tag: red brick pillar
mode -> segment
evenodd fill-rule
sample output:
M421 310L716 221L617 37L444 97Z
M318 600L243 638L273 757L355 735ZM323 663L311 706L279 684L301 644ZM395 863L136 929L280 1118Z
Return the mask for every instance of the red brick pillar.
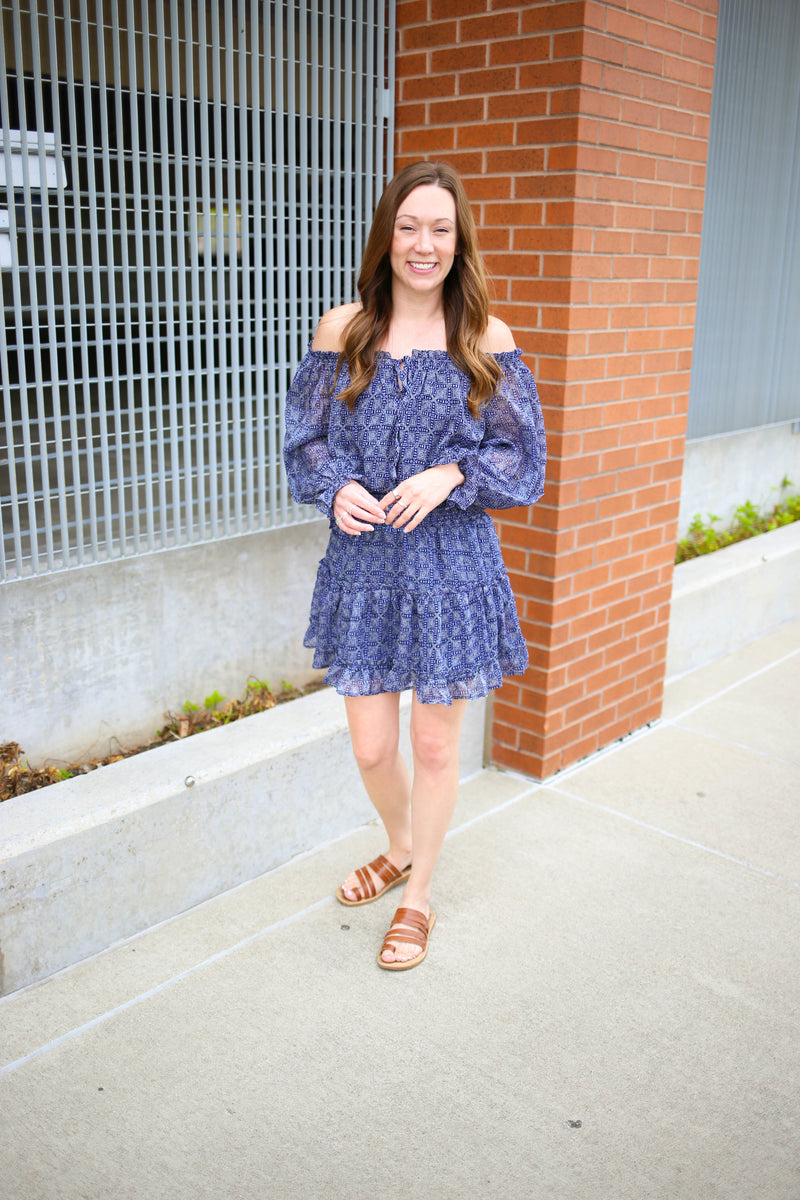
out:
M593 2L502 4L495 0L398 0L397 166L421 158L447 160L461 171L474 206L495 297L493 310L512 327L539 384L548 432L549 464L545 498L533 508L497 513L498 526L531 655L531 669L496 692L493 717L493 760L541 778L654 719L660 714L689 385L718 0L630 0L626 5Z

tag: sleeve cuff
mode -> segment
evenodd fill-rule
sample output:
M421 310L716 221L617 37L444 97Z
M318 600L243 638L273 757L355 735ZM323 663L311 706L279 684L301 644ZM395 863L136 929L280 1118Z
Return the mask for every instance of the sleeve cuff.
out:
M477 496L479 483L478 478L478 455L473 452L458 460L458 465L465 477L464 483L453 489L449 495L446 503L452 503L463 510L474 504Z

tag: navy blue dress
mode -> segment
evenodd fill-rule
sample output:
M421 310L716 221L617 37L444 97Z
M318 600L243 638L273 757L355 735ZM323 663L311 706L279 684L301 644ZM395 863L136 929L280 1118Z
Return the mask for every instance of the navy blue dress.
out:
M353 412L335 397L349 382L346 363L333 386L338 356L334 351L307 351L287 395L284 458L292 495L297 502L314 504L329 518L331 529L327 551L319 566L305 645L315 648L314 667L328 668L325 680L346 696L415 689L420 702L450 704L453 699L482 697L501 684L503 674L523 674L529 660L494 526L485 509L530 505L542 495L546 452L543 422L535 383L518 350L495 354L504 374L499 390L475 421L467 408L468 380L444 351L416 351L401 361L380 352L373 381L357 401ZM352 478L380 499L405 479L429 467L457 462L466 479L410 533L380 525L356 538L338 530L331 509L336 492Z

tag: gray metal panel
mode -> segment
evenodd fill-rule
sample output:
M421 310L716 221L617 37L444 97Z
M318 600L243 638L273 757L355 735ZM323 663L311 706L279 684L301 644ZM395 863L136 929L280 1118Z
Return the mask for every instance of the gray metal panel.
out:
M800 2L796 0L721 0L716 53L688 426L689 438L704 437L796 418L800 413L800 82Z
M393 6L379 0L220 0L196 5L167 0L0 0L0 261L4 319L0 324L0 580L20 578L305 520L315 513L292 502L280 460L283 395L318 319L326 307L352 299L360 249L391 158L391 114L385 99L393 74Z

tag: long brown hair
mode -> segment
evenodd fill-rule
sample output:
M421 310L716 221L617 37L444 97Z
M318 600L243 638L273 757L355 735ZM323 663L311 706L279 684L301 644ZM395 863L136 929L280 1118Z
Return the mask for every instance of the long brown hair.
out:
M481 405L492 397L502 376L498 362L479 347L488 325L488 291L482 263L478 251L475 225L464 187L456 171L446 163L420 162L407 166L397 174L385 189L375 212L357 282L361 308L348 324L338 366L348 363L350 384L337 396L353 409L358 397L369 385L376 369L376 352L388 333L392 312L392 277L390 253L396 215L402 202L417 187L431 185L443 187L453 195L456 209L457 252L453 265L445 279L443 295L447 349L452 360L469 378L468 406L473 416L478 417Z

